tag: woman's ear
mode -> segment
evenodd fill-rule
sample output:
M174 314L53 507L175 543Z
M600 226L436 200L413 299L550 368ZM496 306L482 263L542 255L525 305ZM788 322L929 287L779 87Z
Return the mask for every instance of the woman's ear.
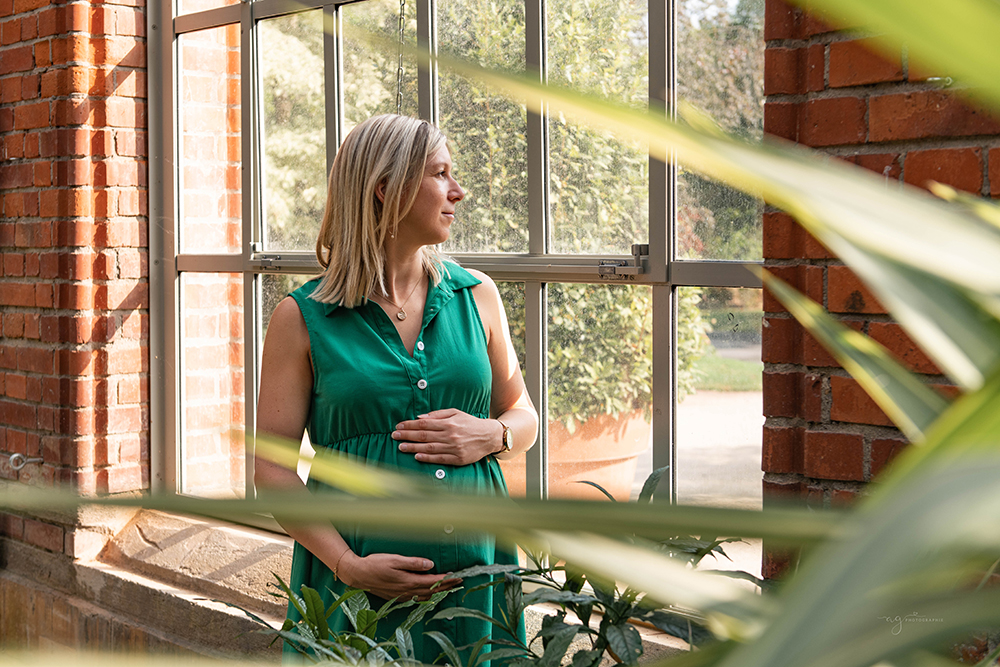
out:
M380 202L384 204L385 194L385 190L386 184L384 180L378 183L376 187L375 193Z

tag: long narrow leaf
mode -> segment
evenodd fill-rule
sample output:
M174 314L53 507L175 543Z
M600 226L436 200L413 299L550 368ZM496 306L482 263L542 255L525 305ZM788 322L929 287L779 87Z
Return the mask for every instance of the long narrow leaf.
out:
M937 276L939 285L948 285L975 297L971 300L983 309L1000 301L1000 230L963 210L911 187L886 188L884 182L869 172L779 141L757 147L672 122L654 113L625 108L562 88L545 85L532 78L487 70L455 58L436 56L439 65L507 92L510 96L525 100L534 112L549 104L579 121L606 128L623 139L648 144L652 155L663 160L676 159L697 171L751 193L762 195L767 201L793 214L809 231L841 258L848 260L890 310L904 306L909 298L921 296L917 288L897 294L885 288L868 269L878 265L881 276L902 265L917 273ZM976 389L1000 363L1000 324L992 317L968 319L924 318L908 332L939 366L966 389ZM946 341L968 339L971 330L979 344L973 349ZM905 327L915 312L905 309L899 316ZM863 255L870 260L863 266L846 256ZM431 56L412 49L409 53L427 62ZM899 280L904 286L913 281Z
M862 624L847 642L827 653L815 656L810 667L859 667L872 664L882 659L891 659L918 649L942 645L961 636L1000 622L1000 592L992 591L986 593L957 595L945 599L913 598L898 606L901 613L874 619L879 622Z
M890 38L897 57L899 42L904 42L910 55L935 74L956 78L973 86L969 93L1000 107L1000 56L995 48L996 35L1000 32L1000 6L990 0L948 0L946 21L941 15L942 6L934 3L917 3L905 0L792 0L809 7L811 11L826 9L826 16L836 23L849 22L852 28L860 23Z
M922 440L925 431L947 407L946 401L891 357L881 345L839 322L825 312L820 306L768 272L762 271L764 284L770 291L788 310L839 362L913 442Z
M613 535L633 534L651 539L666 539L680 534L707 533L766 538L788 544L812 543L835 534L842 519L841 514L770 509L765 512L729 509L661 505L612 504L598 501L519 501L471 496L431 497L416 503L411 499L371 499L353 501L338 495L332 502L315 502L304 506L297 494L270 494L267 500L240 500L206 499L178 496L116 497L85 498L69 491L27 488L22 485L0 484L0 507L17 511L72 509L83 505L104 506L132 506L227 519L265 513L293 516L303 522L333 522L337 524L361 524L373 528L390 528L405 532L438 531L443 523L450 523L457 529L477 530L517 536L524 529L558 530L570 526L586 525L591 532Z
M891 494L896 487L904 483L919 470L931 470L959 462L972 460L995 453L1000 442L1000 372L997 372L979 391L959 397L942 415L928 432L926 440L922 446L908 451L896 461L871 501L876 502L883 496Z
M409 495L427 495L433 492L431 485L422 485L417 477L394 473L383 468L376 469L346 455L335 452L320 452L311 460L310 477L334 487L361 497L399 497ZM255 454L289 469L296 469L300 459L299 442L259 432L254 439Z
M829 544L812 555L781 595L784 611L755 643L737 649L723 663L724 667L761 667L780 664L786 667L813 667L818 656L827 654L850 642L893 608L894 598L903 604L913 595L892 584L899 581L920 581L925 590L942 584L939 574L954 571L963 576L949 585L963 584L965 555L971 548L994 549L997 541L991 536L984 540L982 526L1000 522L1000 488L995 481L1000 475L1000 456L992 455L948 465L938 461L934 469L924 467L897 483L892 493L879 492L879 502L868 502L847 522L853 526L850 539ZM840 664L844 667L859 667L876 662L870 654Z
M664 605L672 604L697 609L706 616L707 625L717 636L745 640L758 635L777 611L769 601L749 591L737 582L689 569L675 560L643 548L591 534L541 532L536 536L552 554L593 574L646 592L651 598Z

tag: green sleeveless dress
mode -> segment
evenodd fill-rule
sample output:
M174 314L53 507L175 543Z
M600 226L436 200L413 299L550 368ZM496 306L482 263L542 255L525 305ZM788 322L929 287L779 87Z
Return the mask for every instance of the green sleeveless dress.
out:
M466 466L420 463L411 454L401 453L391 435L397 423L434 410L456 408L483 419L489 417L492 376L483 327L471 288L481 282L463 269L449 261L442 282L429 288L421 328L412 357L406 350L391 320L374 301L354 308L321 303L309 298L320 279L313 279L291 294L302 312L309 335L314 378L307 431L316 451L327 448L422 477L445 488L489 496L508 494L497 459L491 456ZM341 535L356 554L388 553L424 557L434 561L433 573L446 573L477 565L517 562L514 555L498 548L490 534L461 532L442 522L438 535L417 540L361 529L340 529ZM436 629L449 637L457 647L472 644L494 632L490 623L471 618L459 618L447 621L422 622L411 630L416 658L430 664L440 655L440 647L423 632ZM304 583L319 592L328 607L346 588L321 561L296 542L294 549L290 586L296 593ZM474 608L502 619L497 610L503 603L502 588L489 587L466 595L468 590L487 580L483 578L464 579L464 590L446 597L438 609L459 605ZM390 639L412 608L400 610L378 624L378 640ZM328 621L333 632L351 629L344 613L338 609ZM372 607L377 610L385 601L368 593ZM287 613L294 622L300 619L291 604ZM309 479L308 486L315 490L320 484ZM495 638L508 639L500 630ZM286 655L295 652L286 646Z

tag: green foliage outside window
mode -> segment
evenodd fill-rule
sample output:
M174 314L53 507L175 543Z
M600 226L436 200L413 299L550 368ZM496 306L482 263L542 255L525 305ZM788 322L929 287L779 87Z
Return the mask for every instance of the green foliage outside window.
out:
M266 210L271 247L312 249L325 197L322 16L317 10L263 23L264 68ZM549 340L550 414L570 428L592 416L650 409L650 290L617 286L549 285ZM468 193L444 250L454 252L527 252L527 116L524 106L459 75L442 72L439 88L440 125L451 143L456 176ZM549 119L549 206L552 251L559 253L628 254L631 244L648 240L649 159L645 148L570 122L557 113ZM762 8L757 0L742 0L733 10L725 0L686 0L677 7L679 90L689 101L711 113L727 130L758 140L762 131ZM558 0L547 3L547 59L550 79L644 109L648 98L648 20L645 3L637 0ZM761 206L758 200L719 183L681 171L678 181L677 246L679 256L734 259L759 259ZM398 4L374 0L343 7L345 131L370 115L395 111L396 54L376 52L351 36L359 28L395 38ZM485 3L450 0L437 4L440 48L487 67L514 72L524 70L524 8L518 0L495 0ZM688 289L679 296L677 383L681 398L694 388L695 364L705 345L698 290ZM404 113L415 113L416 67L404 62ZM523 346L524 312L508 312L516 346ZM415 38L414 14L406 20L407 40Z

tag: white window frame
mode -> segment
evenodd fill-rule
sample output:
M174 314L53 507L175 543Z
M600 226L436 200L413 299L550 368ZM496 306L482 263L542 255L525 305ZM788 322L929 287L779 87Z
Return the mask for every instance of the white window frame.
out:
M260 152L255 51L255 25L260 20L320 7L335 19L341 0L260 0L177 16L172 1L152 0L149 9L149 79L149 86L150 173L151 391L151 486L165 493L179 492L180 381L179 284L183 272L242 273L245 313L259 313L260 299L255 276L267 273L314 273L320 268L311 252L261 253ZM176 232L178 143L177 104L177 37L183 34L237 23L241 26L243 247L241 254L192 254L179 251ZM684 287L761 287L760 279L747 270L744 262L677 259L674 233L676 169L671 165L650 156L648 255L641 256L642 273L626 277L629 284L652 288L652 467L670 466L671 474L662 478L660 491L676 501L676 347L677 289ZM521 254L452 254L465 266L482 270L495 279L525 283L526 379L528 390L541 415L545 415L545 285L558 282L617 283L623 276L609 276L601 266L612 260L633 263L633 255L562 255L549 253L545 116L531 111L527 115L529 252ZM649 104L673 117L675 68L674 1L649 0ZM257 315L245 317L246 437L254 433L261 325ZM525 0L527 68L544 80L545 0ZM547 488L545 427L526 458L528 497L543 497ZM326 67L328 168L340 140L337 67ZM419 116L436 120L435 71L422 67L418 73ZM434 45L434 0L408 0L417 7L418 43ZM325 36L326 62L335 62L336 45L330 33ZM252 457L247 458L247 489L252 488Z

